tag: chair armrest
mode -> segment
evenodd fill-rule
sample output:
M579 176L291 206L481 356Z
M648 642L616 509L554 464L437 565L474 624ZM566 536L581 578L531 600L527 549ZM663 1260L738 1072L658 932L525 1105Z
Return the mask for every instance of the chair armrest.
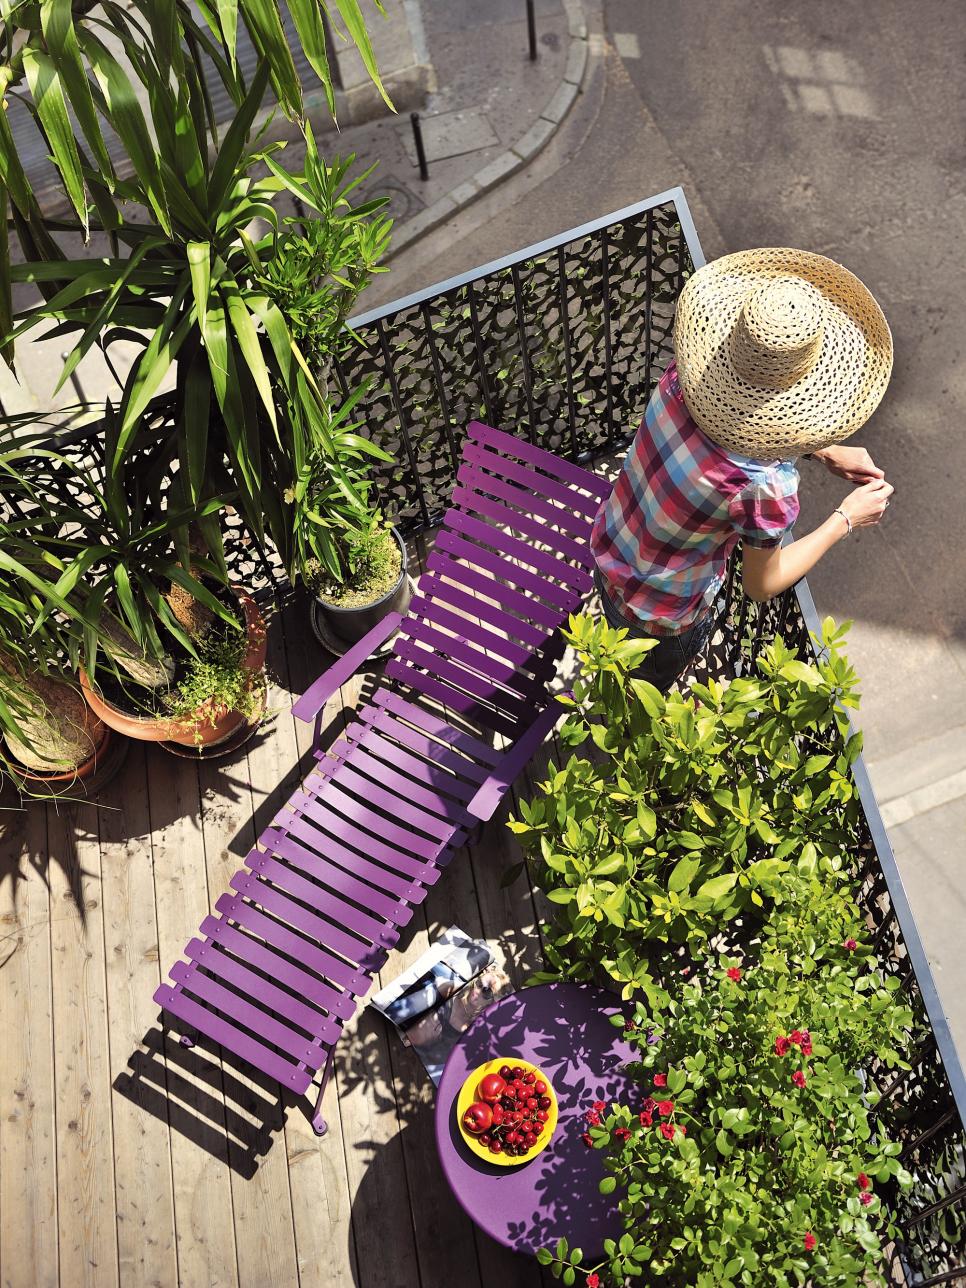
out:
M554 699L527 730L504 755L467 805L466 809L472 815L483 822L491 818L505 793L532 758L564 713L564 707Z
M370 631L331 666L325 670L292 706L293 715L306 722L314 720L331 696L359 670L373 651L383 643L402 623L402 615L398 612L391 612L376 624Z

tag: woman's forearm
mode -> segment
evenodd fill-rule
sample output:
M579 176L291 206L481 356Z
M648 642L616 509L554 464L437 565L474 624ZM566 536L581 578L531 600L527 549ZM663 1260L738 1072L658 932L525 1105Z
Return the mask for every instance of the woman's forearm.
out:
M842 514L834 512L821 525L806 535L770 553L760 569L746 568L744 587L751 598L762 601L769 599L787 589L807 574L829 549L848 534L848 527ZM754 565L754 554L750 561L746 552L746 563Z

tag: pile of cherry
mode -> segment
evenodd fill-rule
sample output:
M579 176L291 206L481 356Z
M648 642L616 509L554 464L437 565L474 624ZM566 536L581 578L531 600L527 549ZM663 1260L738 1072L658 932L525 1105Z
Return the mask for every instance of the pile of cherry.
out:
M534 1071L504 1064L498 1073L491 1073L483 1077L476 1088L477 1100L468 1107L462 1117L462 1126L493 1154L504 1154L514 1157L523 1157L535 1148L546 1127L552 1102L545 1082Z

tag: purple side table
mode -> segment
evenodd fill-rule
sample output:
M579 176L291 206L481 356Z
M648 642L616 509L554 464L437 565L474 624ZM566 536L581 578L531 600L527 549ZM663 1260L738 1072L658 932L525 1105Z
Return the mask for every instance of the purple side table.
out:
M527 988L501 999L478 1016L451 1051L439 1086L435 1119L437 1143L444 1173L459 1202L471 1219L493 1238L517 1251L532 1254L563 1236L590 1256L600 1253L605 1237L619 1238L623 1228L614 1197L600 1195L598 1185L605 1173L600 1153L583 1145L583 1115L595 1100L621 1100L633 1106L641 1096L640 1087L618 1070L634 1053L607 1018L621 1009L614 994L580 984L556 983ZM527 1059L549 1076L559 1102L559 1122L549 1147L515 1168L497 1168L476 1157L464 1144L456 1122L455 1101L466 1076L481 1063L496 1057Z

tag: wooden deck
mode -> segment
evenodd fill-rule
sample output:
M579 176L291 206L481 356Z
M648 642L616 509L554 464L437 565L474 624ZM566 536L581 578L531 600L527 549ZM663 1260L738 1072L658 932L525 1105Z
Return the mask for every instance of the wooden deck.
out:
M329 661L299 612L288 609L269 631L276 717L229 763L205 764L179 759L152 745L132 744L124 769L97 804L16 807L15 798L4 798L0 826L0 1280L4 1288L279 1286L356 1285L368 1288L526 1288L542 1283L534 1261L508 1253L476 1230L449 1193L439 1167L433 1133L433 1088L415 1057L391 1036L380 1017L364 1008L346 1030L326 1099L329 1135L315 1138L303 1102L279 1105L277 1089L201 1046L186 1050L162 1030L152 995L261 830L308 767L308 732L289 715L290 694L301 692ZM392 978L450 923L490 940L517 985L540 964L539 916L525 878L502 890L500 877L519 852L505 825L505 807L476 844L457 855L389 959L384 978ZM336 729L376 671L356 679L331 705L325 722Z

